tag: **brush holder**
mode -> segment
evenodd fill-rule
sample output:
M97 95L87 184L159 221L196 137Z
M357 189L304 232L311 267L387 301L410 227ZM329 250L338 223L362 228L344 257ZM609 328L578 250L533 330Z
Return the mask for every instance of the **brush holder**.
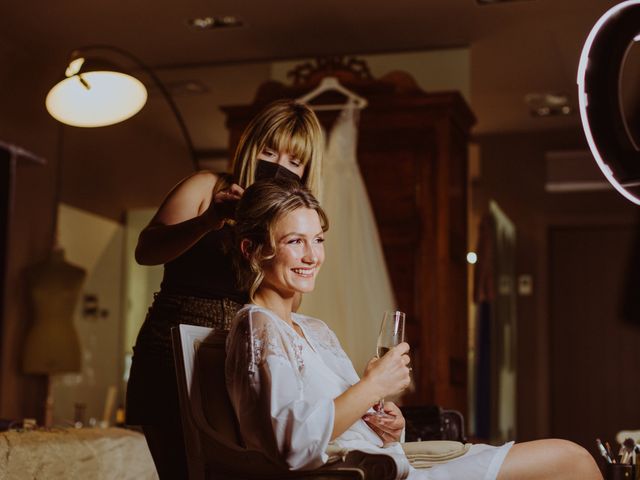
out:
M604 476L605 480L637 480L637 474L638 472L637 465L631 464L613 464L605 463Z

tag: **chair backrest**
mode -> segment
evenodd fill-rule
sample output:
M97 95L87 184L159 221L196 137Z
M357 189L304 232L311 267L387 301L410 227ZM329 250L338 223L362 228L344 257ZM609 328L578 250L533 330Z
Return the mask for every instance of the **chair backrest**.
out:
M314 471L291 472L267 458L263 453L242 447L236 416L227 393L224 366L226 333L219 333L209 328L189 325L180 325L172 330L172 335L182 421L190 480L202 480L206 478L257 479L271 480L298 479L302 476L309 479L325 480L334 478L353 479L361 480L367 478L382 480L395 478L397 471L395 461L387 455L373 455L355 451L348 454L343 460L334 462Z
M204 327L197 327L189 325L181 325L182 336L191 348L189 353L193 355L193 360L189 362L192 367L190 374L191 380L190 384L191 388L192 411L198 422L204 422L221 436L224 440L234 445L241 445L241 439L238 426L233 408L226 390L225 371L225 351L226 333L214 331ZM185 350L183 345L183 359Z
M260 452L245 449L242 445L235 413L227 394L224 369L226 332L217 332L210 328L182 324L172 330L173 344L181 412L190 479L195 480L205 478L207 471L227 473L228 475L256 472L263 474L282 472L282 467L274 464Z

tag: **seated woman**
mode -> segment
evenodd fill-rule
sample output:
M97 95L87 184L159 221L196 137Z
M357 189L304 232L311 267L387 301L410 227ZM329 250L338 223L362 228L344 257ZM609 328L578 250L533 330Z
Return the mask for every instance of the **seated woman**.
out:
M323 243L328 224L325 214L310 192L296 183L257 182L246 190L238 206L236 223L239 277L249 291L252 303L241 309L233 322L227 345L226 375L228 391L239 422L241 434L247 447L261 451L275 461L292 470L317 468L327 461L327 447L332 443L337 447L391 455L398 465L399 478L420 479L595 479L601 477L593 458L581 447L564 440L541 440L515 445L511 442L501 446L474 445L461 457L426 470L416 470L410 467L399 441L405 422L398 408L389 401L386 406L387 416L371 415L372 407L381 398L401 393L409 385L409 344L403 343L392 349L380 359L373 359L360 379L333 332L322 321L292 312L292 307L297 294L311 292L325 256Z

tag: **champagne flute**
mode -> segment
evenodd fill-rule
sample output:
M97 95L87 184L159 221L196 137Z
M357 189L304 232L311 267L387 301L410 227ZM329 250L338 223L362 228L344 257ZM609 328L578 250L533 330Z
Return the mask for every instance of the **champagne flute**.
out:
M400 311L385 311L381 325L380 331L377 342L377 357L381 358L392 348L404 341L405 319L405 313ZM374 409L378 415L387 415L384 411L384 399L382 398Z

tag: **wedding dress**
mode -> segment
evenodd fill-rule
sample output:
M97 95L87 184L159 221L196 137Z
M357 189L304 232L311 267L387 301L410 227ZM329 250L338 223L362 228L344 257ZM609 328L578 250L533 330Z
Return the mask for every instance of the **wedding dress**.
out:
M332 448L387 454L394 459L398 468L398 478L441 480L494 480L513 442L497 447L473 444L465 454L448 462L423 470L416 470L411 467L401 445L396 442L384 445L376 433L361 419L331 442L335 412L334 399L360 380L336 337L324 322L301 314L292 314L292 320L304 334L300 336L291 325L266 308L255 305L247 305L240 310L233 322L227 341L225 372L228 393L239 423L240 433L247 448L261 451L275 462L293 470L318 468L328 460L327 449Z
M384 311L397 308L383 253L376 223L356 158L357 136L357 109L348 105L338 117L329 136L323 164L323 180L322 205L329 218L329 230L325 236L326 259L319 273L314 291L304 295L300 311L313 317L324 319L336 334L358 372L362 373L366 364L376 353L376 343Z

